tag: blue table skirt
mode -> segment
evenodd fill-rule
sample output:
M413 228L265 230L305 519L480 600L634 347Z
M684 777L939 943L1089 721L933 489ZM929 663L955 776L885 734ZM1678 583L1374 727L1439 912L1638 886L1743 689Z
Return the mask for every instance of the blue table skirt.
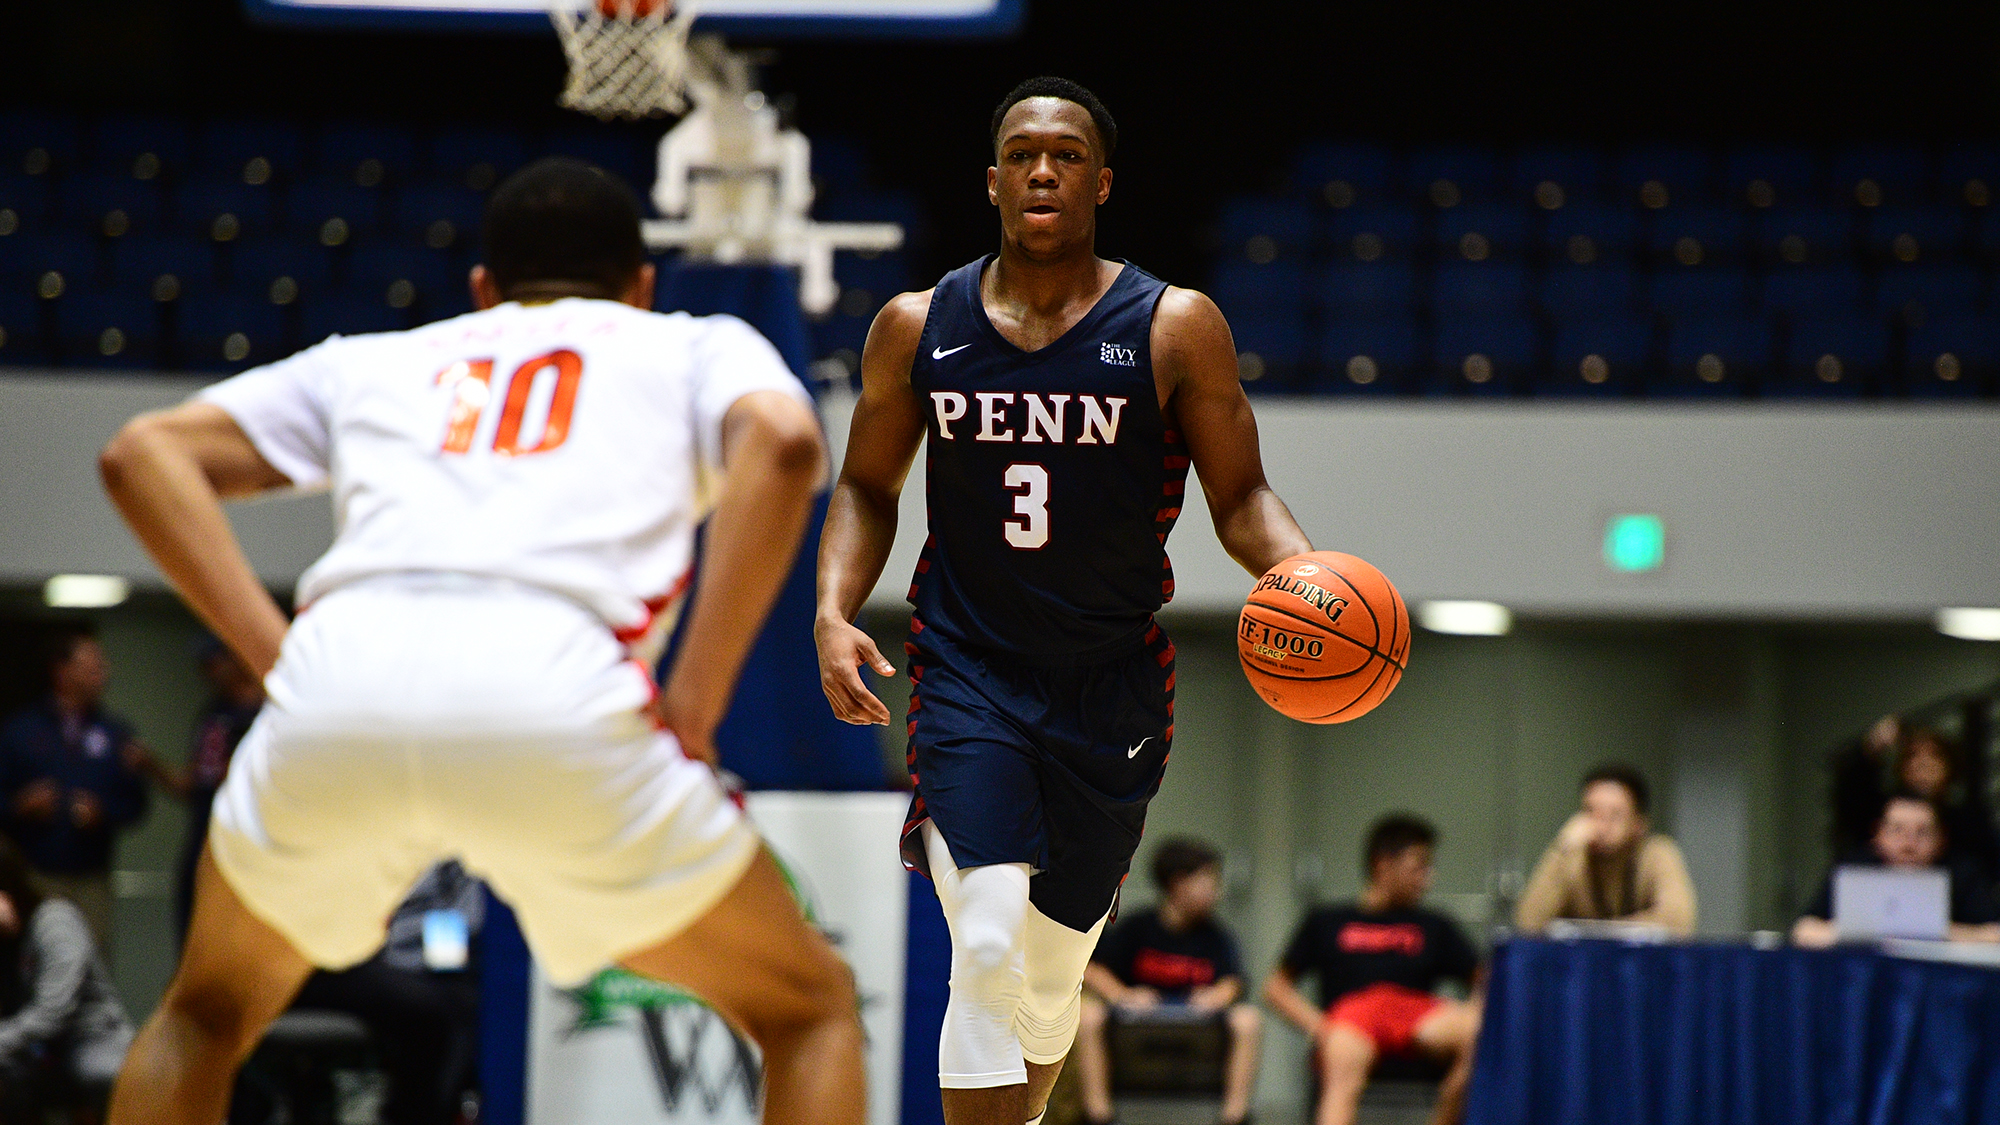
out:
M2000 970L1901 960L1854 948L1817 952L1710 945L1640 946L1600 941L1560 942L1514 940L1496 950L1468 1108L1467 1125L2000 1125Z

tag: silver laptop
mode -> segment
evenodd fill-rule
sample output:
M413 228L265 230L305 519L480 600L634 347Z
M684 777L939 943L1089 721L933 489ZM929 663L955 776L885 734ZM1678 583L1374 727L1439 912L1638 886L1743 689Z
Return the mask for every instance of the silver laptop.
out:
M1841 866L1836 871L1833 890L1833 920L1843 940L1893 938L1943 940L1948 936L1950 886L1948 874L1942 870L1902 870L1869 866Z

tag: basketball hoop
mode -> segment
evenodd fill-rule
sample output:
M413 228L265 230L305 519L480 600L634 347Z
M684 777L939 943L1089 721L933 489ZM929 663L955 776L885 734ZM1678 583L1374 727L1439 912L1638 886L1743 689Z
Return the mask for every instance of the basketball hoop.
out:
M563 106L604 119L636 119L684 112L688 104L688 35L695 18L695 4L670 0L556 0L549 13L569 62L568 83L559 101Z

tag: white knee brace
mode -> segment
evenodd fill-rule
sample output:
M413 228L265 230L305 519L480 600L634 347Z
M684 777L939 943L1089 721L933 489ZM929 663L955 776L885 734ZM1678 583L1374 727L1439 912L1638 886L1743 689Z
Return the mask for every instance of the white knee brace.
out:
M1031 906L1027 913L1024 936L1025 986L1015 1024L1025 1061L1051 1065L1066 1057L1072 1045L1080 1019L1081 979L1105 923L1103 917L1085 934L1050 919Z
M934 824L926 823L923 830L931 872L952 938L950 993L939 1044L939 1084L945 1089L974 1089L1026 1083L1025 1059L1014 1029L1024 987L1022 931L1028 911L1029 869L1026 864L987 865L959 871Z

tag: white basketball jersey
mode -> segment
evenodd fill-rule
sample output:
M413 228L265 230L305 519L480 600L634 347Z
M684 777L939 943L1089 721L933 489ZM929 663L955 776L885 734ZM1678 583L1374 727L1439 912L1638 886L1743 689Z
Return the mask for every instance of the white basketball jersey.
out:
M198 393L230 414L265 458L301 489L332 489L337 533L332 546L303 576L297 598L301 607L343 584L383 574L445 572L520 582L564 595L590 608L630 645L656 640L692 569L695 530L708 512L720 474L721 421L738 398L766 389L811 402L772 345L745 323L732 317L652 313L611 301L572 298L532 307L511 303L405 332L330 339L285 360L241 374Z

